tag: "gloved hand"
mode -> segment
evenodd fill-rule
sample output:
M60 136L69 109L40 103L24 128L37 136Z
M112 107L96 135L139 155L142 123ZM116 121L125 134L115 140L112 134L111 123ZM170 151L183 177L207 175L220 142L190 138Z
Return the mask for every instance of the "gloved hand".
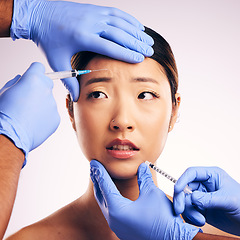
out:
M140 193L139 197L136 201L132 201L122 196L117 189L109 175L101 163L93 159L90 164L91 166L91 176L94 186L95 197L110 227L121 240L143 240L147 239L152 240L191 239L200 231L197 228L188 224L184 224L180 216L174 216L174 212L172 204L163 192L158 188L157 188L153 182L151 172L145 163L143 163L139 166L138 173L138 181Z
M0 133L11 139L18 148L22 149L25 154L24 166L26 163L26 159L28 152L39 146L42 143L56 130L59 124L60 120L55 101L52 94L53 81L44 75L45 69L43 65L39 63L33 63L28 70L24 73L22 77L19 75L10 81L0 90Z
M71 70L70 59L76 53L82 51L89 51L94 52L120 60L135 63L143 61L144 57L153 55L153 49L149 46L153 46L153 39L143 32L144 28L135 18L126 13L115 8L104 7L87 4L74 3L65 1L25 0L14 0L14 7L13 18L10 32L13 39L21 38L32 39L36 44L42 48L46 55L50 65L54 71ZM62 80L70 92L73 100L77 101L79 94L79 86L76 78Z
M179 179L175 185L174 200L174 208L177 215L182 213L185 221L200 226L206 222L222 230L236 235L240 235L240 184L232 178L222 169L215 167L193 167L186 170L184 174ZM184 195L183 190L188 183L194 192L190 195Z

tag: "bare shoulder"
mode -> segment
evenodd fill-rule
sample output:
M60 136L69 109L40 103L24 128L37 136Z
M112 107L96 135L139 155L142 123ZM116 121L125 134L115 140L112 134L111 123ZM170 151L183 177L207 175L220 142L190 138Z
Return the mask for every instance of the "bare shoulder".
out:
M81 225L80 220L78 226L74 225L71 203L46 218L29 226L25 227L19 231L12 235L5 240L40 240L44 239L53 240L58 240L73 239L71 240L85 239L85 233Z
M36 239L34 240L43 239L48 239L48 235L47 232L51 230L50 229L48 225L40 222L33 224L24 228L12 235L7 238L6 240L25 240Z
M230 237L239 238L240 240L240 236L233 235L220 230L208 224L206 224L202 227L201 228L205 234L206 233L217 235Z

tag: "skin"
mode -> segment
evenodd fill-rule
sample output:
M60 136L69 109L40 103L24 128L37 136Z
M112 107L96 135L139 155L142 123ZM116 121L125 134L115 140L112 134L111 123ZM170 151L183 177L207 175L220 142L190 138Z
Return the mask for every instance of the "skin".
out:
M0 135L0 173L1 171L0 178L0 213L1 211L0 218L0 238L2 239L7 227L10 217L16 194L17 186L20 173L25 157L22 151L15 147L15 146L8 138L3 135Z
M12 209L17 189L18 178L20 174L21 169L24 159L23 153L19 149L15 149L15 146L9 140L10 144L2 144L0 151L1 151L0 156L0 208L1 212L0 221L0 239L4 235ZM0 0L0 38L5 37L10 37L10 29L12 21L13 11L13 0ZM16 156L15 152L19 152L19 156ZM4 136L0 138L5 142ZM9 159L9 157L13 157L13 159ZM17 163L16 159L20 159ZM8 139L5 141L8 142Z
M0 135L0 187L1 185L0 192L0 239L2 239L6 230L11 214L16 194L20 172L23 164L24 159L24 155L22 151L15 147L15 145L7 138L3 135ZM0 0L0 37L10 37L10 28L12 19L13 9L13 0Z
M229 240L234 239L238 239L240 238L231 237L223 236L208 234L203 233L199 233L192 239L197 240Z
M166 77L160 65L152 59L146 59L141 63L134 65L103 57L93 59L85 68L92 69L112 69L109 71L96 72L82 76L80 97L77 103L74 103L73 112L69 112L71 122L75 131L80 145L88 161L94 158L100 161L107 169L121 193L126 197L133 200L138 198L139 193L136 174L139 165L146 160L154 162L161 153L167 138L168 132L172 129L177 118L177 113L180 102L180 97L178 93L176 96L178 102L176 106L172 105L170 86ZM8 239L82 239L118 239L109 227L95 199L91 179L88 188L85 194L78 199L41 221L23 229ZM136 145L140 150L132 157L128 159L115 159L107 153L106 146L111 141L116 138L123 139L128 139ZM92 78L110 78L112 81L104 82L97 82L85 85ZM152 82L132 81L138 78L144 79L154 79L156 83ZM91 98L93 91L101 91L100 98ZM154 171L153 176L156 183L156 176ZM112 119L116 120L113 125ZM153 94L144 92L155 92ZM118 129L113 127L117 125ZM159 96L155 96L156 92Z
M141 63L132 65L103 57L96 57L85 67L88 69L109 69L109 71L96 72L82 76L81 81L81 90L80 97L77 103L74 103L73 111L69 111L69 116L81 147L88 161L92 159L96 159L102 163L112 177L117 187L120 191L122 195L132 200L137 200L139 193L136 173L139 165L146 160L156 162L164 147L169 131L172 130L177 118L177 114L180 103L180 95L176 94L177 105L173 105L171 99L171 93L168 81L160 65L152 59L146 59ZM78 240L100 239L113 240L118 239L116 235L110 229L94 197L93 185L90 179L88 188L85 194L78 199L44 219L19 231L19 232L8 238L9 240L34 239L63 240L67 239ZM115 158L106 150L106 146L115 138L131 140L139 149L134 156L124 159ZM197 234L196 239L229 239L227 238L216 238L216 236L205 234ZM157 185L156 173L152 172L153 178ZM151 79L156 81L156 83L145 79ZM109 80L99 82L103 78ZM94 78L94 83L86 84L93 81ZM135 81L141 78L142 81ZM154 92L154 95L148 92Z
M131 179L135 182L138 165L147 160L154 163L163 150L171 124L173 126L177 118L177 112L180 102L180 97L177 93L178 104L176 107L172 105L170 86L166 77L162 69L158 63L151 59L147 59L141 64L132 65L130 69L129 64L102 57L97 57L90 62L86 69L112 69L109 71L102 71L96 72L82 76L80 85L81 89L80 97L77 103L74 103L74 110L71 119L74 128L77 134L78 141L86 157L90 161L95 158L102 163L113 178L120 184L120 180L127 180ZM136 145L139 150L134 156L127 159L119 159L111 156L106 149L107 145L116 138L121 139L127 139ZM92 79L107 78L105 82L96 82L88 84ZM88 97L93 91L98 98L92 96Z
M0 37L9 37L10 35L10 28L12 19L13 9L13 0L0 0Z
M12 143L9 139L2 135L0 135L0 184L1 188L0 193L0 210L1 214L0 219L0 238L2 239L7 227L10 217L16 194L18 184L18 180L24 159L24 154L18 149ZM13 9L13 0L0 0L0 37L10 37L10 28L12 19Z

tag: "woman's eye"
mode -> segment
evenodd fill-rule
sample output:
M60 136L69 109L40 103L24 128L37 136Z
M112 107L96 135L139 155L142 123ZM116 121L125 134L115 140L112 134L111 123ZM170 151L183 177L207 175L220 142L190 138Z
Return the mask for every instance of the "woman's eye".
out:
M143 92L138 95L138 99L151 100L155 98L159 98L158 94L157 93L149 92Z
M88 95L88 98L97 99L107 98L106 94L102 92L98 91L95 91L91 93Z

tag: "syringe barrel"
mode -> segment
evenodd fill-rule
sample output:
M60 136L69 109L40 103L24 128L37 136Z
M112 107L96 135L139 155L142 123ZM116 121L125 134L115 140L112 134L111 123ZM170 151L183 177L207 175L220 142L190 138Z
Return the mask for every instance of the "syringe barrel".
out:
M45 75L53 80L58 79L62 79L66 78L75 77L77 76L77 70L69 70L67 71L56 72L46 73Z
M184 191L185 194L192 194L192 189L187 185L186 185L183 191Z

